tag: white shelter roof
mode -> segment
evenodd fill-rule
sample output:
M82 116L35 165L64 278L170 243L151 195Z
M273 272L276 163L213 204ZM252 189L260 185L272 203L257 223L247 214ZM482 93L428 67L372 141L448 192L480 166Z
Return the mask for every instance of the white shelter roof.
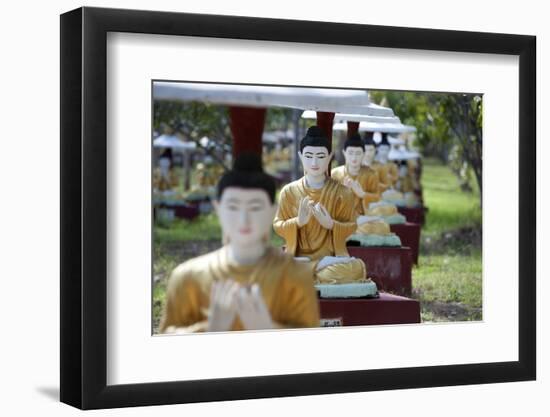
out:
M396 134L410 132L415 132L416 128L414 126L406 125L399 123L392 123L394 124L386 123L364 122L361 122L359 126L360 131L376 132L387 133L394 133Z
M229 105L238 105L250 107L267 107L271 106L330 112L357 112L377 116L390 117L394 115L391 109L376 105L370 102L367 90L359 90L318 88L263 86L201 83L159 82L153 83L153 98L157 100L200 101L214 104Z
M169 148L184 151L194 149L196 148L196 144L193 142L185 142L180 139L174 135L170 135L164 134L159 136L153 140L153 146L157 148Z

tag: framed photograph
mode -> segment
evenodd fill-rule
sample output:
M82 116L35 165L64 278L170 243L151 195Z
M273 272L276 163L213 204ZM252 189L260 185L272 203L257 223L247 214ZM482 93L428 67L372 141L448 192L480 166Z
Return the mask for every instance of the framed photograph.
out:
M535 380L536 376L536 128L536 37L520 35L83 7L61 15L61 401L82 409L89 409Z

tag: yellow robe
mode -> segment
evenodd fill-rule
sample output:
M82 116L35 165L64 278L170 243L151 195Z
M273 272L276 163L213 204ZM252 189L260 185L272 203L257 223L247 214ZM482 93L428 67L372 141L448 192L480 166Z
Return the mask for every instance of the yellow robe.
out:
M345 178L348 177L354 180L358 181L366 195L361 199L355 196L358 206L359 213L362 215L369 213L369 204L379 201L380 197L378 173L372 168L365 166L361 167L358 174L354 176L349 173L345 165L343 165L333 169L330 176L343 184ZM359 226L356 232L364 234L387 235L391 234L390 226L383 221L366 222Z
M169 168L168 174L169 178L168 179L163 176L159 168L155 168L153 175L153 186L156 190L163 191L169 190L176 189L179 183L178 177L177 176L173 169Z
M281 190L279 198L279 207L274 222L274 229L276 233L285 239L287 251L295 256L304 256L316 261L326 256L349 256L346 246L346 238L355 232L357 226L355 222L358 215L353 193L334 179L328 177L323 187L319 189L314 189L306 186L304 177L287 185ZM334 226L332 230L324 229L313 216L307 224L298 229L297 218L300 201L308 195L316 203L320 202L327 210L334 221Z
M373 169L366 166L361 167L358 174L354 176L349 173L347 168L344 164L335 168L331 172L331 177L343 184L345 178L348 177L354 180L358 181L366 195L360 201L359 213L364 214L367 212L369 204L380 200L379 181L377 172Z
M357 230L356 220L358 216L354 193L332 178L327 178L323 187L319 189L314 189L306 186L305 177L302 178L286 185L280 192L278 209L273 226L276 233L285 239L287 252L294 256L307 257L315 261L319 260L326 256L349 256L346 245L346 239ZM335 264L322 269L315 274L316 282L327 283L343 283L360 281L366 278L366 268L363 262L355 258L352 262ZM324 229L313 216L307 224L299 229L297 219L300 202L307 195L316 203L320 202L327 210L334 222L332 230Z
M164 313L160 326L160 332L197 332L207 330L207 319L211 286L213 282L230 278L242 284L256 283L260 286L263 297L273 320L277 327L291 328L318 327L320 323L318 298L313 283L313 264L308 262L297 262L289 255L275 248L269 248L265 255L254 265L237 265L230 262L227 255L227 249L223 247L218 250L184 262L174 269L169 280ZM245 330L238 314L230 330Z
M389 188L393 187L397 181L399 177L399 173L397 165L393 162L389 162L382 164L379 162L375 162L372 167L378 173L380 192L386 191Z

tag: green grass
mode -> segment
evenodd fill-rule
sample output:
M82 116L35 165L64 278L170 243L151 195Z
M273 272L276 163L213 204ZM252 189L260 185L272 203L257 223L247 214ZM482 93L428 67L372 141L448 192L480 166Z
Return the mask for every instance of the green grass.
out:
M480 320L482 316L482 264L481 241L481 210L479 204L479 196L477 192L468 193L461 190L458 181L449 168L435 160L427 159L423 165L422 184L425 204L429 209L423 230L419 261L420 265L413 270L413 295L421 301L422 321L435 321ZM472 184L472 188L476 189L476 185Z
M221 241L221 230L217 216L213 213L205 215L201 215L197 218L193 220L183 220L179 219L175 220L171 224L166 226L158 225L154 227L155 246L161 246L162 244L189 241L207 241L214 240ZM271 242L276 246L281 246L285 241L274 233L272 233Z
M481 222L482 218L478 192L476 184L472 184L473 192L465 192L460 189L459 181L449 168L437 160L428 158L423 163L422 183L424 202L428 208L427 221L422 230L423 236L431 237L462 228L481 228Z
M200 215L197 219L189 220L176 219L169 225L156 225L154 231L155 243L179 242L193 240L221 240L221 231L217 217L213 212L207 215Z
M436 160L427 158L423 163L422 183L424 200L429 209L426 225L422 231L424 235L434 236L443 232L463 227L479 227L481 224L481 211L479 205L479 195L476 184L472 184L472 188L477 191L471 193L463 192L460 188L458 180L448 167Z

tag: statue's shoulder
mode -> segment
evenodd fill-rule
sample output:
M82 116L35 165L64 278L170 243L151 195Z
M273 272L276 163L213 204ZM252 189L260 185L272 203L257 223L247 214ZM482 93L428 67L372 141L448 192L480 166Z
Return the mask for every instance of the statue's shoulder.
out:
M302 188L302 178L293 181L283 186L280 192L280 195L284 195L288 193L297 192L301 190Z
M342 190L350 191L349 189L340 182L334 178L330 177L327 179L326 185L330 186L329 187L337 189L339 191L344 191Z
M352 200L354 199L354 195L352 191L341 183L335 179L331 178L327 178L327 184L330 188L331 191L339 197L343 199L347 199Z
M360 170L360 175L367 177L372 175L376 174L376 172L374 168L369 166L362 166Z
M341 165L337 167L336 167L331 170L331 176L339 178L344 176L345 172L345 165Z
M219 249L214 251L192 258L181 263L173 269L169 279L169 284L171 287L175 287L186 284L187 285L195 283L199 284L200 282L204 280L205 272L209 270L209 267L218 263L221 249Z

